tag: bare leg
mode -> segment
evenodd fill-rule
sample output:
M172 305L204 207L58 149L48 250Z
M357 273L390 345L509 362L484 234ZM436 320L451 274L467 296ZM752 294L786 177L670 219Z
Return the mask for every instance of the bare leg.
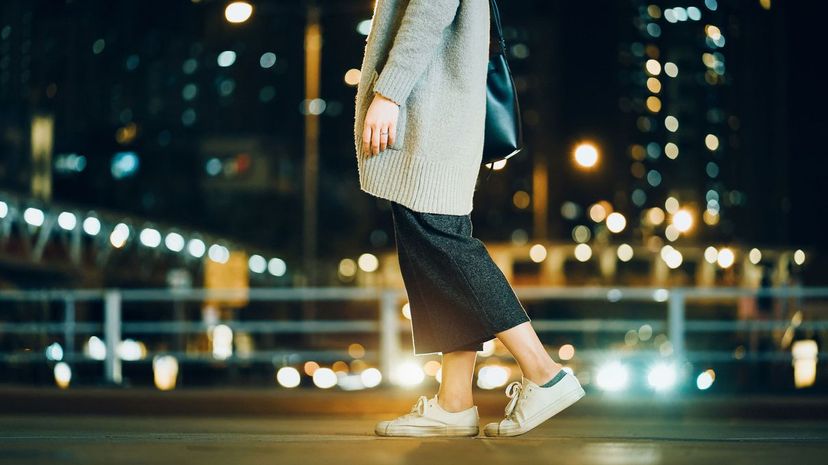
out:
M456 351L442 354L441 381L438 393L438 403L444 409L450 412L457 412L473 407L472 384L477 353L476 351Z
M511 353L518 363L525 377L538 384L546 383L561 370L562 366L554 361L547 352L540 341L530 322L527 321L514 327L496 334L498 338Z

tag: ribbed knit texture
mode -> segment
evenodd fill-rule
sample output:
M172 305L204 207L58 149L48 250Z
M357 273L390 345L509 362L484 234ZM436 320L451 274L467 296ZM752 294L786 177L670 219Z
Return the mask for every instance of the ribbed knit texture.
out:
M378 197L395 201L418 212L458 215L467 215L473 210L473 197L482 159L485 118L490 21L488 0L376 0L375 7L361 68L362 74L355 100L354 138L361 190ZM378 154L361 153L365 114L376 92L400 105L396 141Z

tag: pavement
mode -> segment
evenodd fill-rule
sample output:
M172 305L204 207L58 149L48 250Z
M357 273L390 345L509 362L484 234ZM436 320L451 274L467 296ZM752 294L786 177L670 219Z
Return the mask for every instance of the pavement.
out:
M778 398L646 399L602 398L596 392L523 436L505 438L387 438L374 435L374 423L405 413L417 398L417 391L379 390L358 393L330 391L216 390L159 392L151 390L0 388L0 464L140 464L173 463L177 465L244 464L384 464L593 464L604 465L651 464L823 464L828 463L828 409L823 398ZM506 399L503 393L475 393L483 424L500 419Z

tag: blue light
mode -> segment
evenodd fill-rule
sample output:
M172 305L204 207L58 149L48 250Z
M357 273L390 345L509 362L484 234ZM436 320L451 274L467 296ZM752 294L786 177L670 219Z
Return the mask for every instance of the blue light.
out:
M135 174L139 167L139 156L134 152L128 151L126 152L118 152L113 156L111 164L111 173L115 179L121 179Z

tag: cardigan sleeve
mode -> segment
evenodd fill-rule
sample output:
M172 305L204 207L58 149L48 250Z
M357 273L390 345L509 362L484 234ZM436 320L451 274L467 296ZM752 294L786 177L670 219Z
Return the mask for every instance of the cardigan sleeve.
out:
M375 84L374 91L390 99L399 105L404 103L415 85L436 53L444 31L454 20L460 0L410 0L405 11L387 60Z

